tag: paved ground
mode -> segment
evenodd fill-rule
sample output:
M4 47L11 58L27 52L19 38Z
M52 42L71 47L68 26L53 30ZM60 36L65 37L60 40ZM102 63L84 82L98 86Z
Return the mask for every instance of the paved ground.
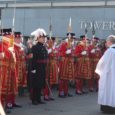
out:
M80 95L74 95L73 97L69 97L62 99L63 98L58 98L57 93L56 91L55 93L55 101L51 101L46 103L48 104L39 105L35 106L31 104L30 99L29 101L28 97L19 97L17 98L17 102L23 105L23 107L19 109L20 108L16 109L14 109L13 108L12 113L8 114L10 115L103 115L103 113L101 113L99 109L99 105L97 103L97 93L95 92L91 93L90 91L90 93L79 96Z

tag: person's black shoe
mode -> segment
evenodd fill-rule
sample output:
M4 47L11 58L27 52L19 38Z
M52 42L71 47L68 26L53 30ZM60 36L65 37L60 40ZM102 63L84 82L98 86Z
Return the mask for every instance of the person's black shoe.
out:
M38 101L38 104L46 104L46 103L42 101Z
M96 92L98 92L98 88L96 88Z
M83 93L80 91L76 91L77 96L78 95L82 95Z
M34 101L32 101L33 106L34 105L38 105L38 102Z
M74 95L68 93L69 94L66 96L71 97Z
M101 111L106 114L115 114L115 107L105 106L107 105L101 105L100 108Z
M14 102L13 107L18 108L22 108L22 106L15 103Z
M87 94L89 92L84 90L82 92L83 94Z
M56 100L52 97L50 97L49 100L53 101Z
M6 115L7 114L11 113L11 110L7 108L5 110Z
M59 98L65 98L67 96L63 95L59 95Z
M92 88L89 89L90 92L94 92L94 89Z
M51 99L48 98L44 98L44 101L49 101Z

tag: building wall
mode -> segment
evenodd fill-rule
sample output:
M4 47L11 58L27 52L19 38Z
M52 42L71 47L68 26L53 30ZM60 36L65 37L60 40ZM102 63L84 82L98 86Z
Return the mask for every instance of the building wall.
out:
M110 8L92 7L88 8L88 7L83 8L77 7L79 8L31 8L26 9L22 8L20 9L16 9L15 22L15 31L20 31L25 35L30 35L31 32L38 28L43 28L45 29L47 33L49 33L50 17L51 17L52 26L53 36L62 37L66 36L68 26L70 17L71 17L72 25L72 31L76 33L76 37L79 37L80 35L85 33L85 26L83 25L81 25L81 21L90 23L88 22L96 22L95 24L93 23L92 24L96 25L91 27L87 25L87 29L88 31L87 35L90 39L92 36L92 28L95 27L95 35L101 38L105 38L109 35L111 34L115 34L114 22L115 20L115 15L113 15L115 11L115 8ZM6 9L2 9L2 24L3 28L7 28L12 27L12 21L14 13L13 14L14 10L12 8L8 8ZM104 23L105 25L101 24ZM111 28L110 26L111 24Z

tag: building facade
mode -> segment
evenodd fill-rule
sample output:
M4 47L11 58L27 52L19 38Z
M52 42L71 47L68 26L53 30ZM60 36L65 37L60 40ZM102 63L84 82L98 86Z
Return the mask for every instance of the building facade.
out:
M60 37L65 37L68 30L68 28L70 17L71 17L72 32L76 33L76 37L78 37L82 34L85 34L85 30L87 29L87 36L92 39L92 35L95 30L95 36L104 39L109 35L111 34L115 34L115 16L114 14L115 10L115 6L114 8L115 2L113 1L107 1L101 0L103 1L98 0L91 2L91 0L86 0L80 2L76 0L77 1L71 1L58 2L54 0L55 1L47 1L43 0L42 2L33 2L29 0L25 2L20 0L21 2L14 3L10 1L8 2L2 2L2 5L5 5L1 7L1 16L2 28L6 28L13 27L13 18L15 18L15 31L21 31L25 36L29 36L31 32L38 28L44 28L49 34L49 26L52 25L52 30L53 36Z

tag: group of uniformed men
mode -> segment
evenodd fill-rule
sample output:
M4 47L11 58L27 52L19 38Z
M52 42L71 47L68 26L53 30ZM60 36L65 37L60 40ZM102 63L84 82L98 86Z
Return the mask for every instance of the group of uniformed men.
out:
M0 101L2 104L5 110L5 111L9 113L11 111L8 109L12 109L14 107L21 107L21 105L16 104L15 100L16 96L18 93L18 89L24 87L26 87L27 77L26 69L25 56L24 50L21 37L21 33L19 32L14 32L14 34L12 34L12 30L10 29L1 29L0 32Z
M29 91L31 100L33 105L44 104L44 101L41 100L41 95L43 95L45 101L54 100L52 90L52 86L58 84L59 95L57 95L61 98L70 97L73 95L68 92L69 81L73 81L76 85L76 91L75 89L76 94L81 95L86 92L84 85L87 84L88 90L92 92L93 92L95 87L97 91L98 89L98 76L95 72L95 68L98 61L102 55L104 51L99 46L99 39L96 37L92 38L91 40L87 39L85 35L80 36L80 40L79 40L75 38L75 34L71 32L67 33L67 38L59 43L58 44L55 38L56 37L47 37L46 33L44 29L40 28L30 34L35 36L34 42L34 46L33 44L33 40L28 40L27 45L28 52L25 53L25 51L22 42L22 37L20 32L15 32L12 34L11 29L5 29L1 30L0 53L0 100L2 104L5 108L21 107L22 106L16 104L15 99L16 95L18 94L19 88L26 87L28 86ZM94 83L96 84L94 88Z

